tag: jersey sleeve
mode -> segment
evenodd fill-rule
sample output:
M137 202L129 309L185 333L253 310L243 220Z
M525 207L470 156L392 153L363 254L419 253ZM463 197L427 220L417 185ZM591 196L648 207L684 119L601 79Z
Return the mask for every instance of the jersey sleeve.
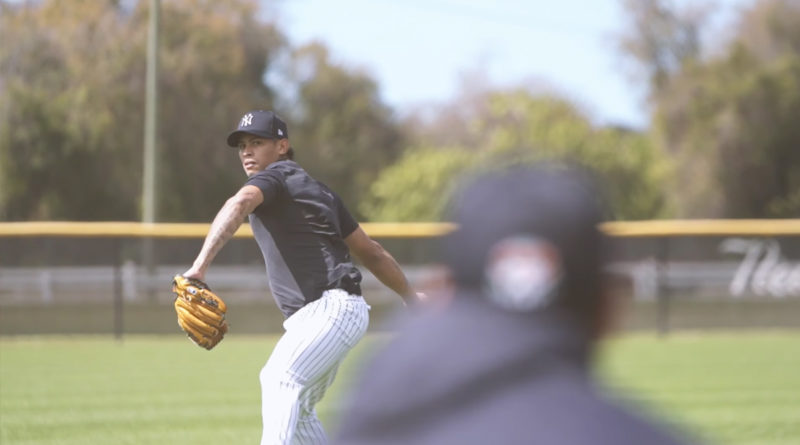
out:
M264 199L260 206L267 206L277 198L279 194L285 190L285 181L282 174L280 172L273 169L266 169L250 177L245 185L252 185L258 187L261 191Z
M357 229L358 225L354 218L347 209L339 196L334 193L334 200L336 212L339 220L339 225L342 238L345 238L351 234Z

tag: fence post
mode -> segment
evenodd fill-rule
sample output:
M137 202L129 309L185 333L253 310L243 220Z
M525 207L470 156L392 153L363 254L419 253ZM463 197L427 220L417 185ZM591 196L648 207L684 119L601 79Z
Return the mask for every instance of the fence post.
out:
M113 283L113 324L114 336L116 340L121 341L123 336L123 297L122 274L122 240L118 239L114 244Z
M668 279L669 259L669 237L660 237L658 242L657 261L656 269L657 271L657 327L659 336L666 336L669 331L669 323L670 301L671 297L667 283Z
M49 304L53 303L54 297L53 288L53 284L52 269L46 268L40 272L39 277L39 281L41 292L41 301L45 303Z

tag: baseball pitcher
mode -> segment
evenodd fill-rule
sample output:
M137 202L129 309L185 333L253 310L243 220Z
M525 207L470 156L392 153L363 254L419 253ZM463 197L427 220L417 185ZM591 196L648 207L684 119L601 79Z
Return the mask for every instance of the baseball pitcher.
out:
M314 408L334 379L338 367L348 351L362 338L367 329L369 307L361 296L361 274L351 258L351 253L383 283L398 294L410 305L419 299L393 257L361 229L334 191L313 178L295 161L286 123L272 111L254 110L243 115L237 127L227 138L227 145L238 148L240 161L248 179L243 187L225 203L212 222L209 232L193 265L172 283L177 296L176 306L181 326L194 341L208 349L216 345L227 330L223 311L213 311L213 294L204 283L205 274L215 256L236 231L247 216L265 261L271 292L285 317L283 325L285 331L260 373L263 428L261 444L320 444L328 442ZM209 314L210 326L202 325L194 314ZM188 305L194 300L204 307L195 310Z

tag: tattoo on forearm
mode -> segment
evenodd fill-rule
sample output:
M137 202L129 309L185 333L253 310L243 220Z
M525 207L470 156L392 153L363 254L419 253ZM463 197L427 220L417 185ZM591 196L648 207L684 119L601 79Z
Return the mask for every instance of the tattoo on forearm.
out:
M228 201L219 212L212 223L197 261L203 264L208 264L222 248L227 241L231 239L233 235L242 223L245 215L243 215L244 207L238 203Z

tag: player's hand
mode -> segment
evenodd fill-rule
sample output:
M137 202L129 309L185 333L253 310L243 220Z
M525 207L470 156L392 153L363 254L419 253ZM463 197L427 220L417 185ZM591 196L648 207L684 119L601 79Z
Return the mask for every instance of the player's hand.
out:
M190 278L195 279L202 281L205 281L205 272L196 268L193 266L181 275L186 278Z
M407 296L403 298L403 305L409 308L416 308L425 305L428 299L427 295L421 292L414 292L413 296Z

